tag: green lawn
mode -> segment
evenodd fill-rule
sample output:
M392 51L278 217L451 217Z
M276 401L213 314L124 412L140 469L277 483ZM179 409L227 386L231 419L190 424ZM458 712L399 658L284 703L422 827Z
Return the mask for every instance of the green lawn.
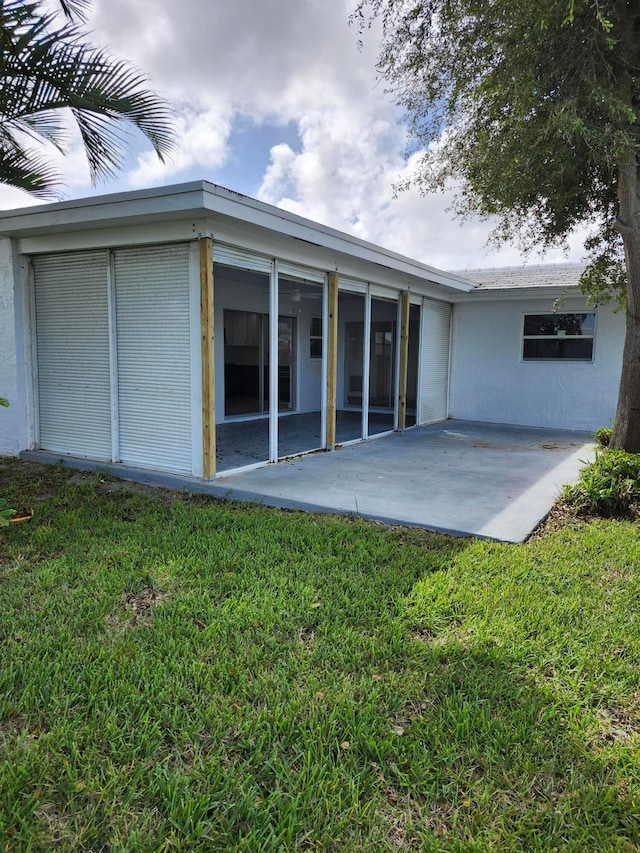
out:
M0 851L58 850L435 851L635 851L640 849L640 525L630 521L570 522L525 545L500 545L342 519L313 516L132 488L100 477L0 459L0 492L36 510L33 521L0 529Z

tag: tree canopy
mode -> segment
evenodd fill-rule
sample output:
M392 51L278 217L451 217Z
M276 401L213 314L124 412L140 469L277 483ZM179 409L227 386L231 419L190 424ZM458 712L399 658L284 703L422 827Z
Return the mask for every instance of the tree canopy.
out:
M49 142L64 154L68 151L69 135L65 114L70 114L80 132L93 182L112 176L123 165L125 152L123 132L126 124L133 125L147 137L162 160L171 152L174 139L171 110L157 94L145 88L146 77L127 62L112 58L107 50L96 48L87 42L83 27L90 0L60 0L60 11L52 10L39 1L6 0L0 4L0 79L0 182L15 186L42 198L58 197L61 179L41 143Z
M360 0L354 16L363 32L376 17L383 25L377 69L405 111L414 143L425 151L411 180L425 192L441 189L452 179L460 188L455 207L460 214L495 218L494 240L518 239L526 249L562 245L577 226L588 223L593 229L586 246L591 261L583 280L598 300L623 287L627 311L627 333L620 395L612 445L640 452L640 213L638 173L640 80L640 5L624 0L430 0Z

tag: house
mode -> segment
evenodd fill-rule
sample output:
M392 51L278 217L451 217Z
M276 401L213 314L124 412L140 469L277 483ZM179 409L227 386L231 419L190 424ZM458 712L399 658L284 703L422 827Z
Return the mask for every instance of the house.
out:
M209 183L196 183L76 200L4 212L0 216L0 393L13 403L0 419L0 453L15 454L28 449L115 466L120 464L207 480L226 472L449 418L591 430L613 421L624 337L624 317L607 309L590 310L576 289L580 268L570 265L456 273L443 271ZM565 300L559 312L553 310L557 298Z
M466 271L464 275L478 285L471 293L457 298L453 316L449 414L461 419L589 431L613 424L617 400L625 334L624 311L614 311L612 306L589 307L579 293L579 278L584 268L581 264L566 263L509 268Z

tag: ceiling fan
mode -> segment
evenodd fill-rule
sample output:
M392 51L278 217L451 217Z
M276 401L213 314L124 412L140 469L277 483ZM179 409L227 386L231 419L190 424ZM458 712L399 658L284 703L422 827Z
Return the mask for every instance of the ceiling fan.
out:
M279 290L279 295L288 296L292 302L297 303L301 302L304 299L320 299L322 296L322 291L319 287L317 292L307 292L303 291L299 288L294 287L289 290ZM269 291L262 291L265 293L269 293Z
M322 297L322 291L316 292L306 292L294 287L289 291L280 291L284 295L289 295L292 302L299 302L303 299L318 299Z

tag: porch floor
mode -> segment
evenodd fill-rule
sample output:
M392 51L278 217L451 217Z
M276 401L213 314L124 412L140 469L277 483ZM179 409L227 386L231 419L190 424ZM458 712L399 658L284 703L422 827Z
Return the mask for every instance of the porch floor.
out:
M269 425L268 416L259 419L230 421L216 425L216 464L218 472L269 460ZM321 412L302 413L304 414L280 414L278 421L279 457L282 458L321 448ZM338 444L361 438L362 415L358 410L338 410L336 430ZM377 433L393 430L393 414L369 412L369 432Z
M213 489L231 499L251 500L282 507L352 514L391 523L415 525L460 535L471 535L516 542L524 540L548 512L564 484L576 480L583 463L591 457L593 448L592 436L588 433L448 420L325 453L319 453L244 472L217 477Z

